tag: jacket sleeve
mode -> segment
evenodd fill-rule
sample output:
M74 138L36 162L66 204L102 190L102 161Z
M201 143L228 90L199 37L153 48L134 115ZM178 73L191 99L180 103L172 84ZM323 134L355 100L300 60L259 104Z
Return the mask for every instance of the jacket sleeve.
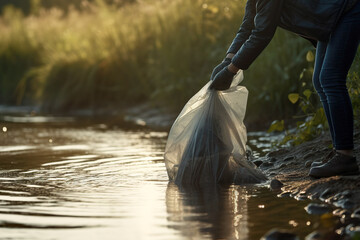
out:
M248 0L245 7L245 12L243 20L239 30L236 35L234 39L227 52L227 54L230 53L236 53L244 43L249 37L251 33L251 32L254 28L254 19L256 12L256 0Z
M258 0L256 4L256 14L254 20L254 28L251 33L249 37L240 48L232 59L232 63L237 67L244 70L248 68L251 64L258 56L270 42L274 35L279 21L282 7L283 0Z

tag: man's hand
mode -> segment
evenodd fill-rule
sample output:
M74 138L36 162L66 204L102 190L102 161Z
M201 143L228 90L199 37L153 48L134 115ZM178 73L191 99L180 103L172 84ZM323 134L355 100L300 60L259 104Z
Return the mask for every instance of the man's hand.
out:
M217 73L221 71L223 68L228 66L231 62L231 58L225 58L223 62L222 62L214 68L211 75L210 80L214 80L215 77Z
M228 89L231 85L233 78L234 77L236 73L229 71L228 66L227 66L217 73L212 82L209 88L211 89L220 90L224 90Z

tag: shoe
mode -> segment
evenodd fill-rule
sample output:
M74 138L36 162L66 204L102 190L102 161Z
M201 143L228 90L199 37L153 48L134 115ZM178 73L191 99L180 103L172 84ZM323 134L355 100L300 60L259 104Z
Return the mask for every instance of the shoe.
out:
M317 161L312 163L311 166L312 167L310 168L319 166L329 161L329 159L330 159L336 154L336 150L334 149L332 149L321 161Z
M313 167L310 169L309 176L316 178L327 177L339 175L355 175L359 174L359 168L357 164L356 158L354 157L347 156L339 153L336 153L328 162L316 167Z

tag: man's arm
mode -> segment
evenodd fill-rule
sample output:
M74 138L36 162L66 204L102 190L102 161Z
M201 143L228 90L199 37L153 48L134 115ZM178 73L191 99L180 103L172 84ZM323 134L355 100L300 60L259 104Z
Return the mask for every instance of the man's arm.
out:
M233 67L244 70L248 68L250 65L264 49L268 45L275 33L277 27L281 12L283 0L258 0L256 6L256 14L254 20L254 28L251 33L248 39L244 42L240 48L232 58L232 64L229 65L229 70Z
M254 28L254 19L256 12L256 0L248 0L245 7L245 12L243 20L239 30L238 31L232 43L227 51L227 55L226 57L232 58L233 56L240 48L249 37L251 33L251 32Z

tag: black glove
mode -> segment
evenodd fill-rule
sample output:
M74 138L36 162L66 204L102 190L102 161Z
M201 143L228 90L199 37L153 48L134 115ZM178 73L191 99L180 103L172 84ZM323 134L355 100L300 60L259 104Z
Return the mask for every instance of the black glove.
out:
M209 88L211 89L220 90L224 90L228 89L231 85L233 78L236 74L229 71L226 65L221 71L217 73L214 79Z
M226 58L222 61L224 62L222 62L214 68L211 75L210 80L214 80L215 77L217 73L221 71L224 67L228 66L231 62L231 58Z

